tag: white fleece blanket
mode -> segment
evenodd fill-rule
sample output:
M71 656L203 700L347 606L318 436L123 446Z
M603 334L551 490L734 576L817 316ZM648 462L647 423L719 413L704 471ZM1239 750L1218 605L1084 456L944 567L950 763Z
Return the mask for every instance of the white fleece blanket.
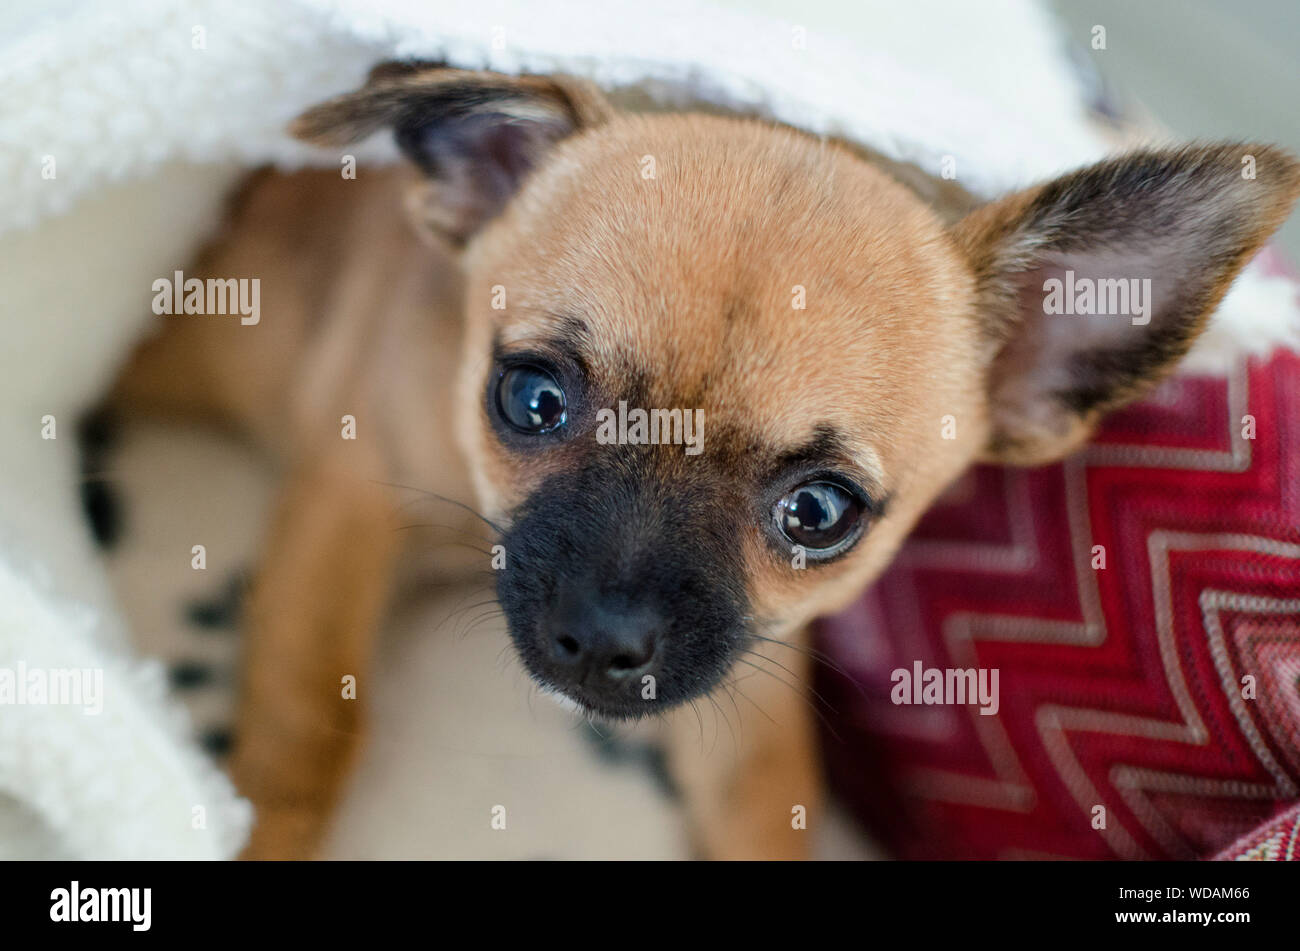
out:
M335 164L339 157L312 152L283 136L285 123L308 105L359 84L370 66L384 59L418 57L470 68L579 74L612 89L637 89L671 106L707 102L849 137L935 170L951 155L960 181L985 195L1027 183L1103 155L1053 23L1031 0L973 4L954 0L799 0L697 0L528 2L523 0L117 0L113 4L51 0L0 10L0 293L4 346L0 380L0 857L230 857L246 836L250 810L189 740L154 666L133 654L78 508L74 419L94 399L133 340L150 325L151 281L182 267L215 218L220 194L241 167L264 162ZM1291 286L1251 271L1235 288L1193 364L1211 370L1243 349L1263 351L1295 333ZM83 690L73 703L36 698L59 677ZM377 139L354 154L391 159L392 147Z

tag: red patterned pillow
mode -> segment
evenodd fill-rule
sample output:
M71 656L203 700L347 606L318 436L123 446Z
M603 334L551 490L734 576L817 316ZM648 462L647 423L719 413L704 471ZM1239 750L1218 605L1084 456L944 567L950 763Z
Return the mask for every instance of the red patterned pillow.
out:
M923 520L891 569L854 608L820 625L820 644L852 678L824 670L818 688L836 711L824 745L833 785L885 845L904 858L1102 858L1295 857L1300 785L1300 356L1281 350L1266 359L1244 362L1228 377L1179 377L1144 402L1111 418L1093 445L1064 463L1035 470L983 467L971 471ZM983 716L978 705L902 704L895 684L920 669L997 669L998 712Z

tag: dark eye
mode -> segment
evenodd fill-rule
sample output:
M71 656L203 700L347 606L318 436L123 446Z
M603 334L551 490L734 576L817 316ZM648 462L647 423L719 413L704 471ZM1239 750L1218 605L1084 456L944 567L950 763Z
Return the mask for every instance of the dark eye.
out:
M857 496L842 486L830 481L817 481L801 485L786 495L777 503L775 513L779 528L790 541L811 551L825 551L834 548L852 535L860 523L863 507Z
M497 390L497 402L501 414L510 425L524 433L538 434L548 432L563 424L566 419L566 402L563 390L552 374L536 366L521 365L505 370L501 375Z

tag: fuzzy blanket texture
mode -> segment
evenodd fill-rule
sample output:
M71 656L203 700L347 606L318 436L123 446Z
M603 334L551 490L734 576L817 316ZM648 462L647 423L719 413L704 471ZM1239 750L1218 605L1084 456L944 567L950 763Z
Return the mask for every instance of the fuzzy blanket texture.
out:
M569 72L674 108L701 102L854 139L932 170L951 155L962 183L990 196L1102 156L1107 148L1089 124L1084 95L1053 24L1031 0L982 4L811 0L785 8L710 0L524 2L380 0L122 0L113 4L57 0L0 12L0 278L5 354L0 384L0 666L31 702L0 705L0 858L228 858L238 853L251 815L223 775L192 745L155 664L135 654L78 508L77 416L95 399L134 340L149 328L150 283L184 265L219 213L220 196L240 170L263 163L335 165L339 157L311 151L285 137L284 127L302 108L360 84L371 65L399 57L511 72ZM1239 281L1192 363L1210 371L1294 337L1296 314L1291 286L1253 269ZM38 701L33 685L70 672L84 693L79 704ZM392 160L392 145L380 138L353 151L362 159Z

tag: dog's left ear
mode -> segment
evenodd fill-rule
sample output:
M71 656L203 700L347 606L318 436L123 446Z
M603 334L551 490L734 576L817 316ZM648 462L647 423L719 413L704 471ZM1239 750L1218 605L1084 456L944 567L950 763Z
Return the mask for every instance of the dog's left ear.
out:
M427 187L417 198L420 219L457 245L463 243L501 211L553 144L583 129L602 123L613 111L594 85L571 77L509 76L495 73L457 70L421 63L387 63L374 68L364 88L317 105L298 118L289 129L294 136L313 144L336 147L353 143L381 129L390 127L402 152L427 174Z
M952 236L974 268L981 321L990 344L989 403L993 430L985 458L1017 464L1039 464L1064 456L1086 440L1103 414L1141 396L1183 357L1241 268L1283 221L1300 191L1300 164L1283 151L1268 146L1222 145L1179 150L1139 152L1093 166L981 207L953 226Z

